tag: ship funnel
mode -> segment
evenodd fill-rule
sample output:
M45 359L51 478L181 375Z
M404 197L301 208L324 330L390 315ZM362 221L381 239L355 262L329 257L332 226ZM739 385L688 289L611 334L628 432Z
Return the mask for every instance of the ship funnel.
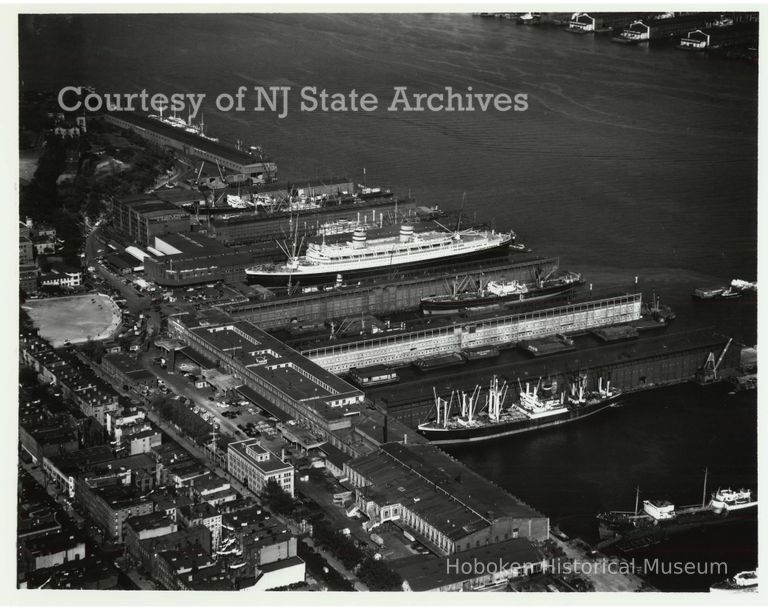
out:
M400 242L407 242L413 239L414 233L414 229L412 225L408 224L402 224L400 231Z
M353 234L352 240L353 248L358 249L365 247L367 237L365 229L361 228L356 228Z

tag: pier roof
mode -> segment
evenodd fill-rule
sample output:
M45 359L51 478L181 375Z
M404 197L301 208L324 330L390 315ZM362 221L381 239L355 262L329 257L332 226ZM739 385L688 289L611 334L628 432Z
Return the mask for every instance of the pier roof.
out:
M483 529L499 518L545 518L535 510L441 451L428 444L404 445L397 443L386 443L376 452L354 460L348 466L372 484L363 493L381 505L400 504L414 512L452 539L458 540L473 532Z

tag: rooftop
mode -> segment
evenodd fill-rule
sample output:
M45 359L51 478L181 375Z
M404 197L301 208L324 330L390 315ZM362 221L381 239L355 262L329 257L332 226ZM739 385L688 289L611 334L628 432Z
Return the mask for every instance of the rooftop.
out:
M161 236L156 236L154 247L160 251L167 255L179 254L201 256L225 253L232 251L218 241L199 233L184 232L182 233L171 233Z
M169 214L174 214L181 217L190 215L187 212L180 209L175 205L166 201L161 200L154 195L133 195L135 196L125 197L116 200L117 206L130 209L139 214L146 216L164 216Z
M123 373L129 373L139 371L146 371L140 363L134 358L122 353L108 353L103 356L102 361L107 363L116 368Z
M255 467L265 474L269 474L281 470L293 470L292 466L282 461L276 456L260 446L258 439L247 439L242 441L233 442L228 445L228 450L236 453L251 465Z
M135 532L162 528L173 525L173 521L163 512L154 512L149 514L133 517L126 520L126 522Z
M544 518L541 514L438 449L428 444L406 445L387 443L378 452L351 461L348 466L372 484L364 489L365 494L378 503L400 503L418 514L452 539L457 540L472 532L485 528L495 519L507 517L518 518Z
M457 553L450 557L423 556L418 555L397 559L390 562L389 566L405 580L413 591L425 591L476 578L481 574L473 572L468 575L461 573L459 569L449 569L448 564L453 565L458 559L459 563L472 564L480 563L486 565L491 563L520 565L542 561L542 555L528 539L518 538Z
M279 391L308 408L315 410L319 415L327 419L333 419L357 412L359 408L354 405L342 406L342 402L356 402L363 399L363 392L303 356L296 351L249 322L216 322L212 323L188 312L175 318L212 348L230 357L250 372L259 376Z
M182 129L176 128L145 116L132 113L122 112L116 117L138 127L155 132L208 153L219 156L232 162L245 165L260 163L256 157L221 143L211 141L189 133Z

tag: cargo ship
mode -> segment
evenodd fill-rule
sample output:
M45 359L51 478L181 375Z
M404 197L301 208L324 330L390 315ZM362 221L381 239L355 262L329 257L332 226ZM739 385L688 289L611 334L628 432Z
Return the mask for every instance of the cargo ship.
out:
M473 291L431 296L421 299L420 305L423 312L430 315L441 314L454 314L469 310L473 310L520 303L526 303L542 300L565 293L580 284L584 283L581 274L565 271L553 277L546 277L532 284L528 284L514 280L504 281L490 281L481 289Z
M509 385L494 375L485 393L485 401L480 405L481 388L478 384L471 394L461 391L453 391L448 399L438 396L433 388L435 404L435 418L418 426L418 431L434 445L463 444L488 440L532 431L579 420L595 414L612 405L621 394L620 390L612 389L609 381L603 383L602 377L598 378L597 389L591 392L586 390L587 380L585 376L578 377L570 386L569 392L559 392L556 381L539 382L534 385L526 383L524 388L519 381L519 399L508 407L504 407Z
M368 239L366 232L362 227L355 230L351 241L344 243L309 243L305 256L298 256L283 247L283 251L288 258L286 263L253 266L245 271L249 282L269 286L281 286L293 282L326 282L336 280L338 275L348 278L395 268L411 268L425 265L448 259L453 260L480 257L499 250L508 248L517 236L511 231L506 233L487 230L466 229L462 231L446 232L437 230L415 233L412 224L402 224L399 235Z
M753 593L758 591L758 573L756 569L752 571L742 571L737 573L731 578L714 583L710 587L710 593L741 593L746 592Z
M733 491L729 489L719 489L712 494L709 502L678 508L668 500L651 499L642 501L642 511L638 512L640 491L638 487L636 496L634 512L608 511L597 515L599 533L603 540L598 546L599 550L614 547L620 551L627 552L663 542L674 534L702 527L751 516L749 509L757 506L757 501L752 499L752 490ZM705 472L703 497L706 498L706 472Z

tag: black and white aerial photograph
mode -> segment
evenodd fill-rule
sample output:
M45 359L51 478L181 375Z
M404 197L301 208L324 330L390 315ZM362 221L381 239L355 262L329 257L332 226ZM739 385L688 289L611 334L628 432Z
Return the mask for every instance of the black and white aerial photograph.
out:
M123 4L19 8L8 19L17 56L5 58L18 128L8 130L18 223L18 305L8 296L8 431L18 499L9 510L9 594L21 604L68 604L80 596L98 604L170 602L166 591L188 591L179 604L284 604L452 604L458 591L463 603L594 602L665 604L692 598L699 604L751 605L762 596L758 560L758 90L760 14L707 3L670 13L638 3L600 12L580 4L568 12L532 12L527 5L466 6L463 13L439 4L283 8Z

